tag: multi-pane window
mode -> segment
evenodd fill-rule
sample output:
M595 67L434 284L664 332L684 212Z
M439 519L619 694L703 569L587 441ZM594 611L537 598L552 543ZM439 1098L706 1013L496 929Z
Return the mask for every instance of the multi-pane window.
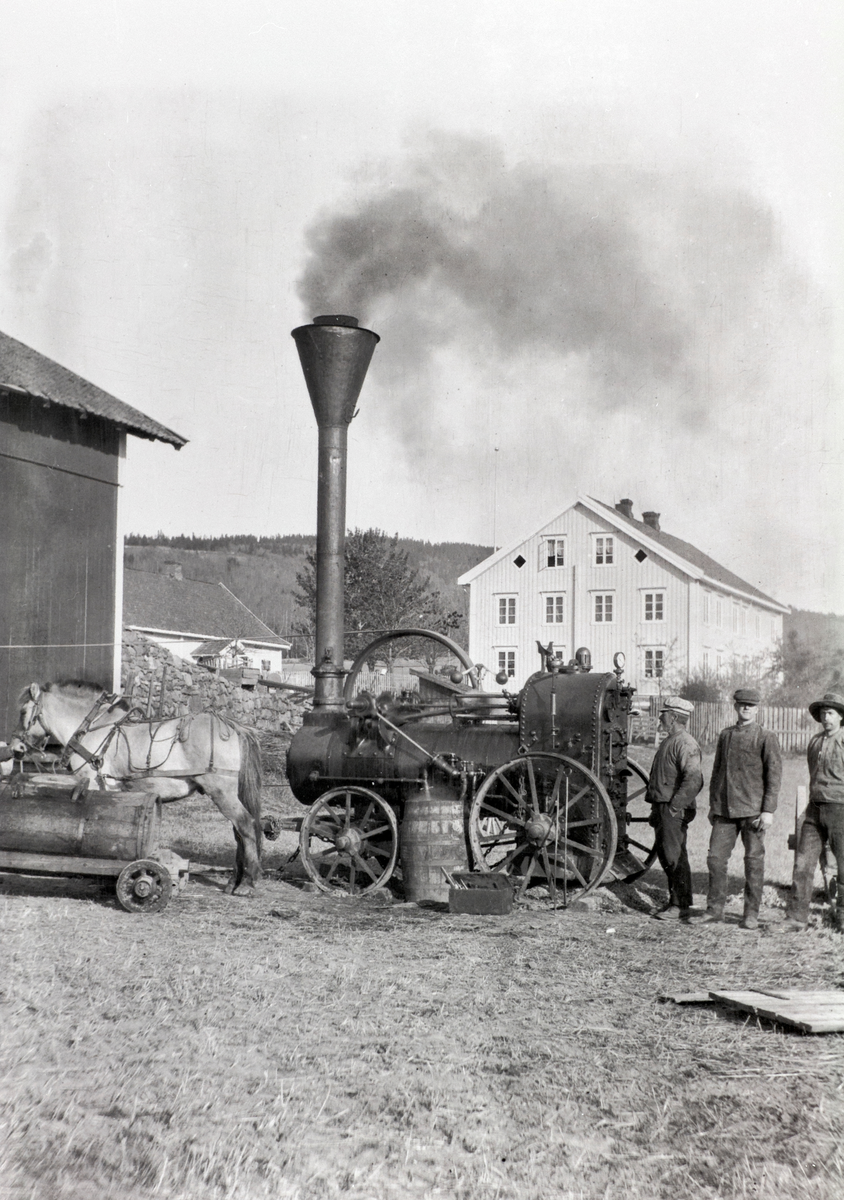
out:
M646 592L644 595L644 618L646 622L664 621L664 592Z
M715 625L720 628L723 627L723 605L721 597L716 597L715 602Z
M744 606L740 606L739 611L739 631L741 635L747 635L747 610Z
M644 652L644 673L646 678L662 678L664 669L664 657L665 651L662 649L646 649Z
M502 596L498 598L498 625L516 624L516 596Z
M613 593L596 593L593 597L593 618L595 623L611 623L613 620Z
M735 602L732 603L732 632L736 635L739 631L739 605Z
M704 675L707 676L712 672L712 653L708 650L704 650L702 657L702 666Z
M545 624L563 623L565 619L565 598L564 594L546 594L544 598L545 606Z
M561 567L565 566L565 539L561 538L548 538L544 543L543 560L546 567Z
M712 596L710 592L704 590L703 597L703 622L708 625L711 621L711 604Z
M594 541L595 553L595 565L605 565L612 564L614 560L614 538L611 536L596 536Z
M515 650L498 650L498 670L507 672L508 676L513 677L515 674L515 660L516 654Z

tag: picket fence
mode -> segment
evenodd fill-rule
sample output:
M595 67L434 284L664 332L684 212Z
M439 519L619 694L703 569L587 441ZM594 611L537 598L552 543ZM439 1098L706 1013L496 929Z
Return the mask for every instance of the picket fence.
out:
M796 752L805 750L811 737L821 729L805 708L777 706L759 706L757 721L765 728L776 733L783 751ZM714 746L721 730L735 723L736 717L732 702L695 702L695 708L689 722L689 730L700 745L707 747ZM654 722L659 718L660 696L649 697L650 705L649 719Z

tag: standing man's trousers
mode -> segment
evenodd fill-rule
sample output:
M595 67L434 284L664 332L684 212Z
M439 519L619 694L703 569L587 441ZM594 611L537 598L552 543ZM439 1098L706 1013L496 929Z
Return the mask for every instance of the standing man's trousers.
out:
M837 862L838 874L837 903L837 918L840 924L844 919L844 803L818 803L811 800L807 807L794 866L792 889L788 905L788 916L802 923L807 923L815 873L821 850L827 843Z
M754 817L733 819L715 816L712 825L707 861L709 880L707 911L723 917L727 896L728 862L739 836L741 837L744 849L745 886L744 893L744 916L758 916L761 903L764 880L765 848L764 829L759 830L752 828L758 818Z
M691 872L687 852L687 829L695 815L695 806L688 808L680 815L675 817L669 813L669 803L654 803L651 820L656 832L655 846L660 864L666 875L669 889L669 904L684 910L691 907L692 899Z

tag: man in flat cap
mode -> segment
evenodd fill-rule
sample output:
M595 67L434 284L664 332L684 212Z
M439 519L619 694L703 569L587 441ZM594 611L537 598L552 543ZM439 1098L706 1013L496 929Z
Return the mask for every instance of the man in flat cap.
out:
M688 826L695 817L696 797L703 785L700 747L686 728L695 705L681 697L666 697L663 701L660 713L660 726L667 734L657 750L651 768L646 798L652 805L651 823L655 829L655 847L661 865L667 877L669 892L668 904L654 916L661 920L684 920L688 918L692 900L691 873L686 847Z
M709 880L706 914L694 920L695 924L723 921L727 893L728 863L737 840L741 838L744 849L744 910L740 927L745 930L756 930L764 880L765 832L771 825L777 805L782 775L781 753L777 735L762 728L757 719L760 694L753 689L743 688L735 691L733 698L737 722L720 732L710 783L710 823L712 827L707 861Z
M807 928L810 902L815 872L821 849L828 845L837 862L838 880L836 911L832 921L840 931L844 931L844 728L844 695L830 692L808 706L812 717L821 724L822 730L811 739L807 752L810 780L809 799L795 857L792 888L787 910L788 922L784 928L795 931Z

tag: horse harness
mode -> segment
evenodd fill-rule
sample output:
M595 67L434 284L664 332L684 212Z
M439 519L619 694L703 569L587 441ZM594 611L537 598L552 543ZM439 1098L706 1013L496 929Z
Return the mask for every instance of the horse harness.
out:
M104 739L93 753L79 740L90 732L96 732L95 720L103 713L110 715L122 700L121 695L103 693L96 701L73 735L66 742L59 760L59 767L70 770L70 759L75 753L94 769L98 784L102 789L106 787L103 765L109 746L125 724L149 724L150 738L145 767L133 766L127 738L128 776L158 776L180 778L194 777L198 772L189 770L169 771L161 769L172 753L177 741L187 741L193 717L189 714L181 719L162 762L153 767L151 759L155 746L155 722L139 720L143 715L139 708L131 707L117 720L108 725ZM21 732L21 738L30 749L36 749L50 734L41 719L42 701L40 693ZM210 718L210 751L208 772L214 772L215 713ZM37 742L29 735L36 720L41 726L44 735ZM228 740L233 730L219 717L223 740Z

